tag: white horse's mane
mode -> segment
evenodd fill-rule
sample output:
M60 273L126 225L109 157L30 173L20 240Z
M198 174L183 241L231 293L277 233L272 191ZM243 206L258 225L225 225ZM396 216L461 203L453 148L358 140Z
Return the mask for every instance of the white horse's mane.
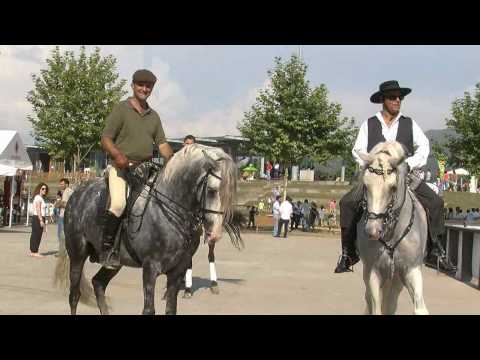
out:
M205 156L204 152L210 157L214 160L224 159L226 154L222 149L206 146L199 144L192 144L184 146L180 151L176 152L167 164L164 171L164 180L168 181L174 177L180 170Z
M370 152L369 155L372 162L376 156L383 153L387 154L394 163L397 164L399 163L405 158L406 154L404 147L400 143L396 141L388 141L377 144Z

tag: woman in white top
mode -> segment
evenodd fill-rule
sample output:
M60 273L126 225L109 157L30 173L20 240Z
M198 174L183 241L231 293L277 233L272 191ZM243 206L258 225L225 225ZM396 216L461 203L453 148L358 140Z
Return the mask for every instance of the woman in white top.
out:
M42 236L43 233L46 228L45 221L46 211L46 206L44 198L48 195L48 187L45 183L41 183L36 186L33 195L34 197L33 204L32 231L30 239L30 252L29 256L39 258L43 258L44 256L39 254L38 251Z

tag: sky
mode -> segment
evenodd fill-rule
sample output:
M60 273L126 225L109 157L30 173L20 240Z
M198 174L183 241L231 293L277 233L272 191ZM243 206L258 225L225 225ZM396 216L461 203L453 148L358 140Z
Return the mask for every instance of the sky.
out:
M279 56L286 59L299 51L299 45L197 45L139 46L99 45L103 56L112 55L116 57L119 74L130 84L133 72L143 67L154 72L158 80L149 101L150 106L159 113L167 138L182 137L188 134L203 136L240 135L237 126L244 114L254 102L259 90L268 85L268 71L274 68L274 57ZM480 46L457 46L393 45L389 46L345 45L309 45L301 47L302 57L308 66L307 77L312 87L325 84L329 92L329 100L342 104L342 116L353 117L358 125L379 110L379 106L369 102L370 95L376 91L380 83L387 80L398 80L401 86L412 88L412 93L406 97L402 105L402 112L416 121L423 130L446 128L445 119L449 117L452 101L463 96L465 91L472 91L480 80ZM26 99L26 93L34 87L30 74L39 74L41 69L47 69L46 62L54 46L34 45L30 46L0 45L0 130L18 130L25 144L33 144L31 125L26 117L33 114L31 105ZM60 45L61 51L72 50L78 53L81 45ZM87 53L91 52L96 45L87 45Z

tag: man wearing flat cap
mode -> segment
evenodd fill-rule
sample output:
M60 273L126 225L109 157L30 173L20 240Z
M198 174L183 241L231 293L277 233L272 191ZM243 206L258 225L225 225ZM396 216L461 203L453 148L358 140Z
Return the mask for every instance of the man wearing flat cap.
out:
M352 153L356 161L362 167L366 165L357 153L368 153L378 143L386 141L397 141L403 145L407 152L406 162L411 173L411 179L417 179L415 186L410 185L423 207L428 210L430 218L430 227L431 239L429 259L437 258L441 268L447 271L456 271L455 267L447 259L439 238L445 232L443 212L444 204L442 199L423 182L419 178L420 168L426 165L429 152L429 141L421 129L414 120L403 115L400 111L401 103L405 96L410 93L412 89L400 87L397 81L392 80L380 84L379 90L370 97L371 103L382 104L382 110L361 125ZM334 273L352 271L351 267L360 260L355 246L356 234L356 224L360 220L362 213L360 205L363 197L363 186L359 184L343 197L340 202L340 217L342 252ZM413 176L416 172L418 176Z
M136 166L152 158L152 145L156 144L162 157L167 161L174 153L167 142L159 115L151 108L147 102L156 81L155 75L148 70L138 70L133 75L131 87L133 91L133 96L126 99L113 107L111 114L106 118L105 127L102 134L101 143L103 148L110 156L112 160L108 170L108 176L110 196L110 206L105 215L105 222L103 233L102 253L100 259L104 267L114 269L120 265L118 255L114 249L114 242L122 214L126 206L126 184L124 173L129 167Z

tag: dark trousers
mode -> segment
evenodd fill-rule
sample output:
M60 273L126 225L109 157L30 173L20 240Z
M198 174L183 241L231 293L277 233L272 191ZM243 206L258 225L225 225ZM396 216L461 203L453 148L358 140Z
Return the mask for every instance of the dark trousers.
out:
M255 219L254 217L250 217L249 220L247 227L247 228L250 227L251 224L253 229L254 226L255 228Z
M294 227L297 230L300 223L299 217L301 216L293 214L295 215L292 215L290 228L291 228L292 231Z
M279 221L278 231L276 235L276 236L280 236L282 228L283 225L284 227L284 237L287 237L288 228L289 220L285 220L281 219Z
M356 186L340 200L340 223L342 234L342 245L347 246L352 246L356 237L356 225L362 215L362 211L359 206L363 196L363 183ZM414 192L419 201L428 212L430 223L430 230L432 241L436 242L439 236L443 234L445 230L443 213L444 205L444 200L440 197L423 182L422 182Z
M43 228L40 226L40 222L38 218L38 216L33 216L32 219L32 231L30 239L30 251L33 253L37 253L39 248L43 232ZM43 221L45 221L45 218L43 218Z

